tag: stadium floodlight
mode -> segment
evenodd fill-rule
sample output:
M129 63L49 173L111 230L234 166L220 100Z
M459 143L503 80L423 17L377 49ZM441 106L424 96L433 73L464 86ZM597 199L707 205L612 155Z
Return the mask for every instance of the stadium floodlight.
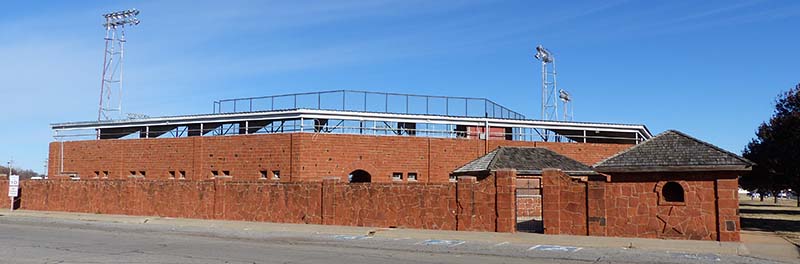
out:
M571 99L570 94L566 91L562 89L559 92L559 97L562 101L567 102L571 101Z
M104 27L109 28L114 28L127 25L138 25L140 21L135 17L141 12L136 9L130 9L128 10L120 11L103 14L103 16L106 20L106 23L103 24Z
M139 11L136 9L128 9L130 10L126 10L114 12L103 14L103 18L104 17L108 19L114 19L125 18L138 15Z
M536 48L537 53L534 57L544 63L552 63L554 59L550 52L541 45L538 45Z
M563 105L563 110L562 108L563 116L563 121L572 121L572 120L574 116L574 109L571 101L572 101L571 95L565 90L561 89L560 91L559 89L559 99L562 101Z

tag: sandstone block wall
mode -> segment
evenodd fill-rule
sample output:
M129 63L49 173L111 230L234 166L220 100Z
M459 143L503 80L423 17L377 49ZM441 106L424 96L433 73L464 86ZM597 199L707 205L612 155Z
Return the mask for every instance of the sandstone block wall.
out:
M335 177L315 182L286 182L240 181L225 179L197 181L147 180L25 180L20 183L21 195L18 209L52 211L173 217L208 219L361 226L484 231L513 232L513 171L497 176L467 183L365 183L353 184L342 182ZM9 200L0 201L0 207L8 208ZM7 181L0 181L0 188L7 188Z
M487 176L481 176L481 178L473 176L460 176L456 185L457 225L457 230L477 231L486 230L495 230L499 232L515 232L516 223L515 200L515 189L516 171L512 170L501 170L492 173Z
M546 170L543 174L543 215L545 234L589 235L678 239L738 241L740 228L736 193L738 185L735 173L727 172L640 173L612 174L609 183L601 179L586 179L572 178L557 170ZM684 191L684 202L669 202L664 200L661 192L663 185L668 182L680 183Z
M556 169L544 169L542 177L542 193L543 221L545 234L556 234L587 235L587 214L586 191L586 184L570 177L561 171Z
M608 234L614 236L627 236L681 239L739 241L738 204L736 194L738 183L735 174L719 172L696 172L674 173L626 174L612 175L612 182L607 185L606 191L609 198L605 201L608 209ZM685 203L666 203L661 196L661 186L670 181L679 183L684 190Z
M216 219L254 221L288 223L322 224L322 199L324 194L321 183L272 183L241 181L225 181L217 185L217 206L214 211Z
M717 198L718 196L717 205L718 219L717 224L720 241L739 241L741 230L738 203L738 178L725 178L723 179L717 179L716 182Z
M332 186L337 189L332 196L334 221L331 223L336 225L416 228L446 230L456 230L456 207L455 184L402 183L363 183L355 184L337 183Z

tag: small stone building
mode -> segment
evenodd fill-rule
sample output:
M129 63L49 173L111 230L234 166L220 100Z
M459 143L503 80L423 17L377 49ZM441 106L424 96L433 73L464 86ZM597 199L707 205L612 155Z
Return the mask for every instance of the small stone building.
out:
M606 233L612 236L625 236L696 239L728 241L738 241L740 228L738 210L738 176L745 171L749 171L754 164L750 161L735 154L677 131L669 130L644 143L610 157L594 165L595 171L608 175L609 181L605 190L606 204Z
M674 130L670 130L599 162L591 167L547 149L518 147L501 147L455 170L453 174L460 177L473 176L479 179L499 170L516 170L516 214L517 230L559 234L734 241L739 241L739 224L737 192L739 174L750 169L753 163L737 155Z

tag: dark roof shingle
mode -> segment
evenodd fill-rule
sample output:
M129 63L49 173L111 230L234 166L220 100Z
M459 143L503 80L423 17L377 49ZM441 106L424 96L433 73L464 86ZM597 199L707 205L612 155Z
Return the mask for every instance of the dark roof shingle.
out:
M589 166L545 148L527 147L500 147L477 159L476 159L453 171L453 174L463 174L473 172L485 172L494 171L500 169L515 169L521 174L540 174L542 169L549 168L555 168L560 169L566 173L572 175L585 175L596 174Z
M596 164L592 167L599 172L615 172L678 171L703 171L726 170L747 170L754 165L751 161L713 145L697 139L675 130L668 130L656 136L651 139L612 156Z

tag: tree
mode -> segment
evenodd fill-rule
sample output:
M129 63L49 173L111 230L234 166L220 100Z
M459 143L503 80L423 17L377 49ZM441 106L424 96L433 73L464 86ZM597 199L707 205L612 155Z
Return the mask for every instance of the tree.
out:
M751 172L744 175L739 182L742 188L758 193L762 202L768 194L773 194L774 198L782 190L786 189L787 185L783 179L783 175L774 169L778 166L778 161L775 157L776 150L774 148L776 145L770 136L770 132L771 126L763 122L758 129L757 138L751 141L743 152L744 157L756 163Z
M13 172L15 175L19 175L21 179L29 179L32 177L40 177L44 176L40 174L33 171L29 169L23 169L15 168L14 167ZM0 166L0 174L6 175L9 171L8 167L4 166Z
M777 203L777 196L780 191L791 188L795 194L800 194L800 83L792 89L781 94L776 101L774 114L769 121L761 124L756 133L756 137L748 144L743 152L743 156L756 163L756 165L751 172L743 176L741 183L742 187L749 190L754 190L763 195L768 193L773 194ZM800 208L800 197L796 205Z

